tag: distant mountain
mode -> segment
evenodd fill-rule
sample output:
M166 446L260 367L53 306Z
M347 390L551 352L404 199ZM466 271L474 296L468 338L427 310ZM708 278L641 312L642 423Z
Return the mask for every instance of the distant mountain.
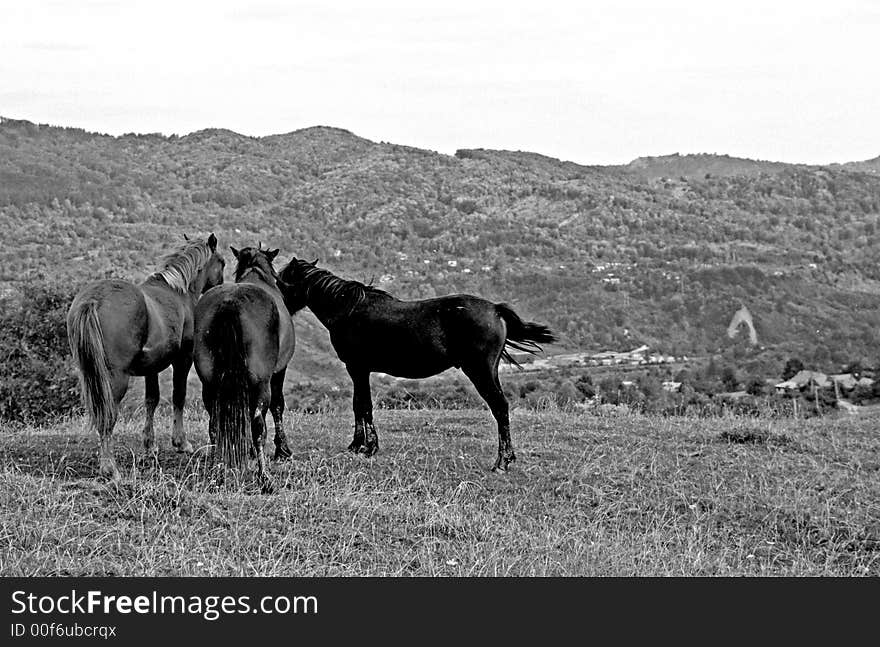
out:
M848 170L857 171L875 174L880 174L880 156L871 159L858 162L850 162L839 165L832 165L835 166L840 166Z
M676 154L654 157L639 157L623 167L626 171L644 178L704 178L708 176L726 177L731 176L752 176L764 173L773 174L799 165L731 157L727 155L707 154L691 154L683 155Z
M262 243L281 248L283 261L293 254L314 259L344 277L372 281L401 298L421 298L452 292L470 292L513 303L523 316L550 324L561 335L563 347L597 351L649 345L654 351L704 356L732 343L725 332L733 314L746 305L761 343L776 361L790 354L827 363L863 359L880 364L880 177L849 165L817 167L702 155L643 158L623 167L586 166L527 152L472 149L450 156L399 145L373 142L338 128L314 127L258 139L215 128L180 137L129 134L117 137L2 118L0 126L0 292L19 289L23 281L42 277L75 283L103 275L143 278L164 252L188 235L216 233L224 246ZM302 315L303 346L296 370L304 381L339 369L321 326Z

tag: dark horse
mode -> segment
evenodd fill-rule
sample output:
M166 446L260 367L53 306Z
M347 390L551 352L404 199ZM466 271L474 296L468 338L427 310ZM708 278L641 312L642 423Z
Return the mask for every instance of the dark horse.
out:
M121 478L113 456L111 437L117 418L119 404L126 392L132 375L144 375L146 420L143 432L144 446L148 456L157 454L153 430L153 416L159 401L158 373L173 365L173 401L174 411L172 444L179 451L191 453L193 449L184 432L182 414L186 396L187 376L192 363L193 331L193 308L201 293L223 282L224 259L216 252L217 239L212 233L206 241L188 241L180 248L164 257L157 270L139 284L117 279L100 280L89 284L78 293L71 304L67 318L68 338L73 357L80 370L80 382L84 405L99 433L99 473L116 482Z
M249 247L241 250L231 249L237 260L234 284L225 284L206 293L195 308L195 367L203 386L203 402L209 414L209 433L214 449L214 462L234 468L244 468L247 453L256 453L259 480L268 483L263 447L266 433L265 413L270 408L275 422L275 460L291 456L283 428L284 399L282 390L286 369L295 349L295 334L293 324L276 283L276 273L271 264L278 252Z
M280 274L280 284L289 312L294 313L307 306L328 329L334 349L345 364L353 383L354 437L348 449L371 457L378 449L378 439L372 418L370 372L381 372L398 377L423 378L435 375L451 367L461 368L490 408L498 424L499 443L498 456L493 469L502 472L516 459L510 439L508 404L497 376L500 358L516 364L506 347L532 353L540 352L539 343L553 343L556 338L546 326L524 321L507 305L464 294L414 301L402 301L381 290L358 282L341 279L312 263L293 258Z

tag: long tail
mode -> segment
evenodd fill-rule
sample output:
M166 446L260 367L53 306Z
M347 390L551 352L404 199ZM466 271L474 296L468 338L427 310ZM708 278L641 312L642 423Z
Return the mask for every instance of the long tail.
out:
M251 429L249 388L240 321L233 305L222 305L214 319L209 341L216 376L214 394L210 412L210 431L215 443L214 462L234 468L244 468L251 442L249 438Z
M79 369L79 378L83 405L101 436L111 431L115 423L117 414L112 392L110 377L110 369L105 350L103 333L97 313L98 302L88 301L79 305L68 317L68 339L72 355Z
M497 314L507 323L507 338L501 355L504 360L520 368L523 368L509 353L508 347L513 349L532 354L536 354L543 351L539 343L553 343L558 339L546 325L523 321L508 304L500 303L495 305Z

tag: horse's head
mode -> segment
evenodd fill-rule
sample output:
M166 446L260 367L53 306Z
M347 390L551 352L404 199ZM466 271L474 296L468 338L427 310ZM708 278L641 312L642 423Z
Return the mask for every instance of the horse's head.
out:
M204 277L204 285L202 289L202 293L214 287L223 283L224 279L223 275L225 266L225 261L221 255L217 252L217 238L212 232L206 241L209 250L211 254L207 261L204 265L202 270Z
M278 274L272 264L279 251L278 249L273 250L249 247L246 247L239 250L231 246L230 248L237 261L234 276L236 282L240 281L243 276L250 270L257 270L265 275L267 281L277 280Z
M283 268L279 276L280 280L278 284L282 292L286 306L290 313L294 313L306 307L307 295L306 277L314 272L317 267L318 258L314 262L310 262L292 257L287 266Z

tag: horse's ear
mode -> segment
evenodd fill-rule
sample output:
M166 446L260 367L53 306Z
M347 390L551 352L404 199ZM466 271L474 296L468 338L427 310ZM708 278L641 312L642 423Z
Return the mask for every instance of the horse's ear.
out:
M216 252L217 244L217 239L214 233L211 233L208 238L207 241L208 246L212 253Z
M239 258L239 250L235 248L232 246L230 246L230 250L232 251L234 257L237 259Z
M274 261L280 250L276 248L275 250L268 250L268 249L264 252L266 256L270 262Z
M190 240L187 234L185 233L184 232L183 236L186 242Z
M313 266L317 266L318 263L320 259L318 258L317 258L310 264Z

